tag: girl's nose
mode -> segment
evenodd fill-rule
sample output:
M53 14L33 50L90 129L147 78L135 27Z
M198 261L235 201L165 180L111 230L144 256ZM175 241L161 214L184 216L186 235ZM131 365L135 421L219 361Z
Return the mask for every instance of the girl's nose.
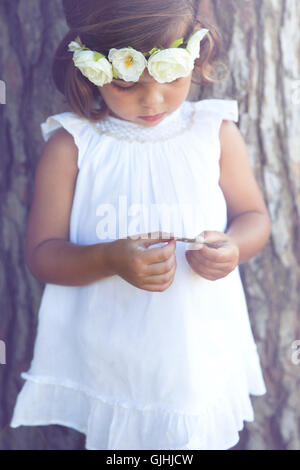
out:
M162 89L158 83L154 83L148 82L150 83L145 84L141 92L140 101L140 105L146 109L150 109L151 111L156 112L158 113L162 111L160 107L164 100L163 95Z

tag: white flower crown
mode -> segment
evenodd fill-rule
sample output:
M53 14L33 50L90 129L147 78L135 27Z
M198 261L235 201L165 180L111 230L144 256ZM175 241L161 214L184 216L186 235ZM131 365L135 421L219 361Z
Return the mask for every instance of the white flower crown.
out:
M118 49L113 48L109 50L108 59L102 54L89 49L82 44L79 35L75 40L70 42L67 49L73 53L73 61L75 65L81 72L86 77L97 86L102 86L110 82L115 78L119 78L125 81L133 82L137 82L147 66L150 75L160 83L172 82L178 78L188 76L193 69L195 60L200 57L200 42L209 30L203 28L192 33L187 42L186 48L178 48L184 42L182 38L176 40L168 49L162 49L154 48L147 53L142 53L130 47ZM148 60L144 57L149 54L151 56Z

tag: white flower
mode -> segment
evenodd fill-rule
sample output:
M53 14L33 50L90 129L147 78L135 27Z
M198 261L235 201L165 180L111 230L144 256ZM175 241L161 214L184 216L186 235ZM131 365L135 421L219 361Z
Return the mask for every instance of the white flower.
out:
M68 48L69 51L73 51L74 52L82 49L82 47L77 41L73 41L69 43Z
M200 57L200 43L203 38L207 33L210 30L203 28L202 29L195 31L191 36L188 41L186 49L192 55L193 59L194 60Z
M97 86L102 86L107 83L111 82L113 78L112 67L108 61L102 54L88 50L76 50L73 55L73 61L76 67L80 69L81 73Z
M160 83L172 82L178 78L188 76L194 67L194 61L200 57L200 42L209 30L203 28L194 32L188 39L186 49L178 47L183 43L183 37L177 40L167 49L159 50L155 47L149 52L150 56L147 62L144 54L130 47L118 49L112 48L109 52L108 59L102 54L96 51L92 51L82 44L79 36L73 41L69 43L69 51L73 52L73 60L76 67L78 67L84 76L97 86L102 86L112 81L113 77L128 81L137 82L146 67L153 78Z
M159 52L155 52L148 60L148 70L151 76L160 83L171 82L178 78L188 76L194 67L194 61L190 53L188 53L185 49L181 48L170 48L168 49L160 50Z
M138 81L145 68L147 65L147 61L142 53L132 48L124 48L118 49L112 48L109 52L108 59L112 64L114 71L121 80L127 81L131 81L135 82Z

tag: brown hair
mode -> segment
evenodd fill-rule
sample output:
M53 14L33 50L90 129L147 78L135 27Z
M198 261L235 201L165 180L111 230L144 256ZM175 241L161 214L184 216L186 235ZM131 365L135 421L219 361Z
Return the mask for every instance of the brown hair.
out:
M70 29L57 48L52 66L52 73L55 85L64 96L72 111L93 121L101 120L108 115L108 109L103 101L100 109L94 108L94 104L99 98L101 94L96 86L86 78L74 64L72 58L72 54L68 49L68 44L79 35L82 43L90 49L101 52L107 57L110 49L130 46L140 51L150 51L153 47L168 48L173 40L184 36L184 40L196 29L203 27L210 30L201 41L201 57L196 60L193 75L193 83L218 82L212 75L217 64L226 65L218 61L221 54L221 36L216 26L212 24L198 13L199 0L125 0L80 0L62 0L66 21ZM194 76L199 77L199 81L195 81Z

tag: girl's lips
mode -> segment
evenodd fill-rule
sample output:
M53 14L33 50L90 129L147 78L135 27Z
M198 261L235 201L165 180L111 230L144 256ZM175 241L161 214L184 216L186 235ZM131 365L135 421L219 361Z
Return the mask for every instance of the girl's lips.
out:
M151 116L138 116L142 119L146 121L152 121L150 122L155 121L160 119L167 113L162 113L160 114L159 114Z

